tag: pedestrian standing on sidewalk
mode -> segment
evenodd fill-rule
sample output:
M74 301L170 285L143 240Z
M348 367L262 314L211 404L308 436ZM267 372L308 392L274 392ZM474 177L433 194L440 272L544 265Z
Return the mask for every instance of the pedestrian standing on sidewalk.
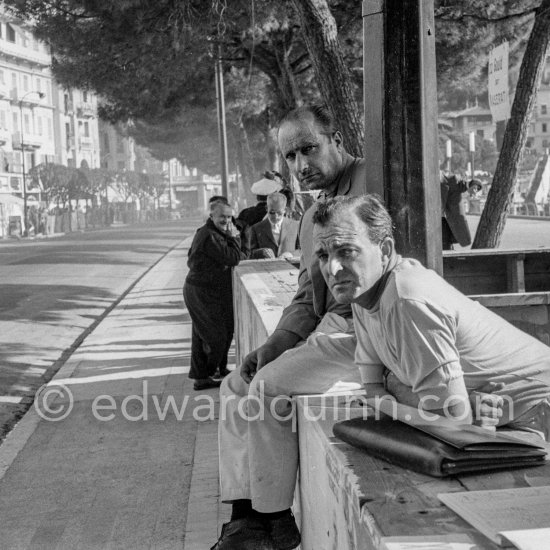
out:
M210 215L205 225L197 230L188 254L188 263L189 271L183 289L183 297L192 322L191 366L189 376L194 381L194 390L201 390L220 386L221 381L213 378L217 371L221 377L227 374L227 357L234 331L232 287L232 268L247 257L241 248L239 231L232 222L233 209L223 201L215 201L210 204Z

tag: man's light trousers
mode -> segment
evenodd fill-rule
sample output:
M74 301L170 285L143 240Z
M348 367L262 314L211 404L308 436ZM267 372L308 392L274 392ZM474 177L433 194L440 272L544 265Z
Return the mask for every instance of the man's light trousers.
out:
M238 369L224 379L220 391L219 445L221 492L222 501L251 498L253 509L265 513L280 511L292 507L298 464L298 440L291 396L305 394L328 394L362 389L358 370L354 363L354 355L356 342L352 319L346 319L329 312L306 342L286 352L258 372L249 386L241 377Z

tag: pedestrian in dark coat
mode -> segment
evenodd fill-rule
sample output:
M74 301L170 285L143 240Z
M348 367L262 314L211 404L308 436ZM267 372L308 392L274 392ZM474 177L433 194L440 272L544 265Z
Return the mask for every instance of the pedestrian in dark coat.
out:
M468 246L471 242L471 236L462 201L462 196L469 188L469 183L463 180L459 179L454 175L442 175L440 180L441 186L442 220L442 246L443 250L449 250L453 248L453 244L458 243L462 246Z
M210 205L210 216L205 225L197 230L188 254L188 263L189 271L183 289L184 300L192 321L191 365L189 377L195 380L194 387L197 390L220 386L220 381L213 378L217 370L221 376L227 374L227 356L234 332L232 286L232 268L247 256L241 250L239 231L231 221L233 213L232 208L222 202L215 202Z

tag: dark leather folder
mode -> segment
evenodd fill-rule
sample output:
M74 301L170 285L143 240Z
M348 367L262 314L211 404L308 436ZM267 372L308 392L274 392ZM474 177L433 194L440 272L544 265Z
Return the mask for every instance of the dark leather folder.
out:
M399 466L422 473L437 477L537 465L544 463L546 452L543 445L539 446L513 437L485 430L476 426L461 425L455 429L430 425L412 426L387 416L378 419L372 418L365 419L359 418L336 423L333 428L334 435L347 443L365 450L370 454Z

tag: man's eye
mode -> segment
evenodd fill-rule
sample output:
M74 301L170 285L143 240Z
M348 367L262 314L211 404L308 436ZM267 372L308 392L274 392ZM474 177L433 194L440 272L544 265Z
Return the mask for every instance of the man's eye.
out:
M295 153L288 153L285 158L286 160L290 160L291 161L295 159Z
M311 153L315 148L315 146L313 145L308 145L310 146L306 146L301 149L302 154L306 155Z
M319 261L326 262L328 259L328 254L324 253L317 253L317 258L318 256Z

